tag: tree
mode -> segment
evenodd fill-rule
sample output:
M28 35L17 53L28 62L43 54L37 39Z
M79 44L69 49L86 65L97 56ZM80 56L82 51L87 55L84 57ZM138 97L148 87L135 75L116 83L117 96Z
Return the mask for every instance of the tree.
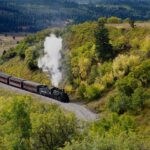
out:
M16 97L14 100L14 102L12 108L12 129L13 131L11 132L15 132L15 137L16 135L15 140L13 146L15 150L28 150L30 147L30 137L31 123L30 118L29 105L24 102L24 99L28 100L26 99L28 98L22 97Z
M107 18L105 17L100 17L98 20L98 22L105 23L107 23Z
M25 60L29 69L33 71L37 70L38 69L37 60L38 56L39 56L35 46L31 46L33 47L29 47L25 52L25 57L26 55Z
M61 110L56 107L58 106L52 106L56 108L53 108L45 105L41 105L38 109L39 110L35 110L36 112L32 117L32 135L31 140L32 138L31 146L33 150L41 149L42 150L55 150L59 147L63 147L65 142L70 142L72 138L73 138L76 136L77 132L76 119L74 115L70 114L63 114L65 113ZM40 114L36 113L40 110Z
M129 18L128 21L129 24L131 28L135 28L135 21Z
M112 58L113 58L113 52L111 44L109 42L109 35L108 31L105 27L104 22L100 21L98 21L98 25L96 31L95 30L96 45L96 50L99 57L102 61L108 60Z

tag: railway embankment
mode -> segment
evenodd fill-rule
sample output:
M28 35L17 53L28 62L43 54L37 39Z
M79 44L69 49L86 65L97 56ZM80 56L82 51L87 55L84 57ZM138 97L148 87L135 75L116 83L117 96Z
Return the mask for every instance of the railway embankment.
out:
M38 99L43 101L47 103L54 103L67 110L68 111L75 113L76 117L79 119L86 121L94 121L98 119L98 115L91 111L87 109L84 105L75 103L63 103L47 97L42 96L37 94L31 93L27 91L13 87L2 83L0 83L0 88L11 91L12 92L13 92L25 95L30 95L34 97L37 97Z

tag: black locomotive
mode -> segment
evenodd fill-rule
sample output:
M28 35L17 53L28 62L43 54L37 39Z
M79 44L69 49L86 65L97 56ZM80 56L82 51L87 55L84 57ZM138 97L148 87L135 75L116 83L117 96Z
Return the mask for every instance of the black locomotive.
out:
M0 72L0 82L16 87L22 89L26 90L30 92L36 93L50 98L55 99L59 101L67 103L69 102L69 98L67 94L64 90L54 87L53 87L49 89L48 86L33 82L29 81L19 78L13 77L2 72Z

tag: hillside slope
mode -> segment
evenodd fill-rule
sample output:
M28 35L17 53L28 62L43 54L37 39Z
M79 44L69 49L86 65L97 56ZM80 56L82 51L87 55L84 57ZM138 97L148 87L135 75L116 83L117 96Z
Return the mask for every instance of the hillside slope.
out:
M89 107L100 113L101 120L85 125L81 125L81 129L77 136L71 136L68 141L68 136L65 137L67 142L64 146L64 139L59 148L66 150L88 150L111 149L118 150L118 146L120 150L142 150L140 149L149 150L150 148L150 85L150 31L149 27L136 26L133 28L129 27L106 26L99 21L97 22L86 22L82 24L67 27L60 31L60 29L54 32L63 37L63 50L62 52L63 58L62 62L64 71L63 84L68 93L74 101L79 100L85 103ZM41 54L43 39L53 31L46 30L27 37L15 48L5 53L1 58L0 70L13 75L38 82L49 84L50 81L45 74L42 73L37 66L37 60ZM49 122L43 120L46 125L46 129L51 129ZM41 145L44 150L50 142L48 139L48 144ZM10 139L7 137L8 133L6 132L1 136ZM3 109L0 113L7 114ZM68 128L72 127L72 124L68 124ZM52 133L58 135L57 130ZM6 123L10 124L6 118ZM7 140L5 142L5 146L7 146ZM4 106L2 97L2 106ZM75 129L79 128L74 125ZM35 141L39 144L40 141Z
M38 1L30 0L25 1L23 0L20 1L16 0L0 0L0 21L1 19L0 26L0 31L3 32L12 32L26 31L31 32L43 29L44 28L51 26L63 26L69 23L80 23L85 21L96 20L98 17L103 16L109 17L112 16L117 16L123 19L127 18L131 18L137 20L149 20L150 16L149 14L150 10L150 2L145 0L141 1L133 1L129 0L123 1L118 0L108 1L104 0L100 1L90 1L90 3L84 4L83 5L84 1L83 0L81 4L80 1L57 0L55 1L51 0L47 1L43 0Z
M66 61L64 62L67 66L65 71L68 71L68 81L65 88L77 99L83 100L87 102L89 107L100 113L103 119L94 123L83 133L79 139L74 139L71 143L67 143L65 148L61 148L64 150L72 150L70 149L79 150L97 150L101 149L126 150L139 150L143 149L148 150L150 149L150 95L150 32L149 28L137 27L134 28L109 26L107 28L103 26L101 20L98 22L89 22L82 24L73 26L67 29L64 35L65 43L65 47L69 49L66 55Z
M37 66L37 61L40 55L42 55L43 51L45 37L49 35L49 34L53 31L48 29L38 33L31 35L27 36L26 38L19 42L19 43L16 47L12 48L2 55L0 61L1 65L0 66L0 71L2 71L17 77L25 78L24 79L42 83L43 84L45 84L49 86L51 85L51 82L49 76L41 71Z

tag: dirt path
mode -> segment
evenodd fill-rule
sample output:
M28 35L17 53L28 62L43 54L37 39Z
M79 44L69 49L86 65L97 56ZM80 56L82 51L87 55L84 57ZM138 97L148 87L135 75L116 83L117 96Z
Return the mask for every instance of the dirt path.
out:
M77 117L77 118L81 119L85 121L93 121L97 119L98 119L98 115L92 112L86 108L84 107L86 106L74 103L62 103L58 101L52 99L39 95L25 91L14 87L10 86L0 83L0 88L2 88L8 90L15 91L13 92L27 95L31 95L36 97L41 100L49 103L53 103L57 104L67 110L75 113Z

